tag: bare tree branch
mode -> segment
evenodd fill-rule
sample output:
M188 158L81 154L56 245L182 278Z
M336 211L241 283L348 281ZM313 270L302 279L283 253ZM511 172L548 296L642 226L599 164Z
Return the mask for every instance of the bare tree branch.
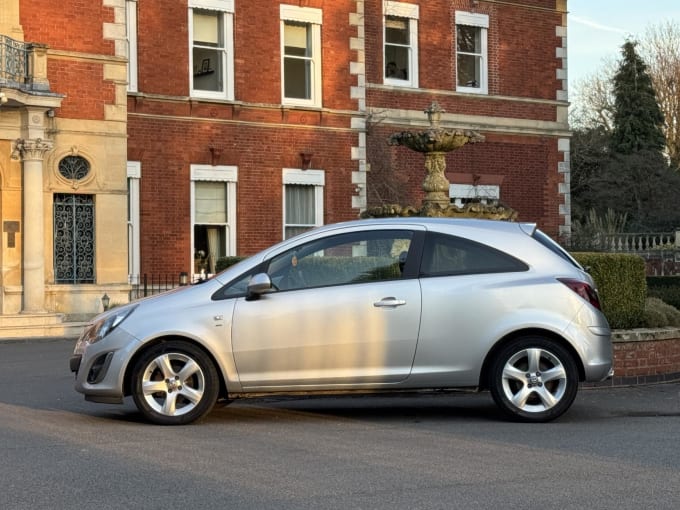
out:
M657 95L657 99L664 116L664 131L666 138L668 156L674 168L680 168L680 25L675 21L670 20L648 27L640 46L641 56L649 68L649 72Z
M573 104L570 113L570 122L572 126L582 129L601 127L607 132L611 132L613 125L614 99L612 82L617 66L611 58L603 59L603 66L599 72L582 79L575 84L572 95Z

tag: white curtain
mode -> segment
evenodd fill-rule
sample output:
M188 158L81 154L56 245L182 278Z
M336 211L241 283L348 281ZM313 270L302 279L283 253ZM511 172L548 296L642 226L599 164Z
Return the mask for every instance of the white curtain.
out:
M212 227L207 229L208 249L208 254L209 274L216 274L216 262L219 255L219 228Z
M285 189L286 195L286 239L309 229L315 225L315 190L314 186L306 185L286 185Z

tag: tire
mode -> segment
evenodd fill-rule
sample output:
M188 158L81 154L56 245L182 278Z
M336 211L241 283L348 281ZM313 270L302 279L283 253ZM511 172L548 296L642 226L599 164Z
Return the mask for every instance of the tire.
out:
M492 362L489 385L492 396L496 404L507 417L516 421L533 422L546 422L556 419L569 409L575 399L578 388L578 369L573 356L563 347L557 343L546 338L535 336L529 336L516 339L503 348Z
M198 420L211 411L217 400L219 389L219 381L217 371L212 361L200 348L182 341L168 341L149 348L136 363L132 373L132 395L136 406L146 419L156 424L169 425L187 424Z

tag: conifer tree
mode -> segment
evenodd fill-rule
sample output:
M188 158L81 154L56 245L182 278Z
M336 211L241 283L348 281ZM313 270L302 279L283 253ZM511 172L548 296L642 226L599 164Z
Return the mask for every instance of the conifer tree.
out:
M615 100L611 144L612 151L621 154L630 154L645 151L649 151L661 154L665 146L665 140L662 128L664 120L663 115L658 104L652 81L647 71L647 66L636 51L637 42L627 41L622 47L622 58L613 80Z

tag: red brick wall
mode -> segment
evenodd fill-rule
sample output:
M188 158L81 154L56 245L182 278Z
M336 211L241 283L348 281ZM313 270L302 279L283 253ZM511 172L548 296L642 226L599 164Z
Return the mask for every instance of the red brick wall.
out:
M660 383L680 380L680 337L678 330L672 331L650 330L646 333L635 330L614 332L613 339L614 363L614 377L601 383L587 384L587 386L617 386ZM628 341L624 338L631 334L638 336L636 340ZM658 338L660 331L663 338Z
M426 1L403 0L407 3L419 4L418 37L420 88L436 90L455 90L456 63L455 58L455 10L489 15L488 44L489 94L495 95L554 100L560 86L556 77L556 71L562 62L556 58L555 49L561 42L554 29L562 24L562 13L556 12L556 0L529 0L499 3L479 2L475 4L470 0L430 0ZM383 83L383 51L382 0L366 0L365 12L378 15L366 16L366 59L367 81L375 83ZM474 101L459 103L457 111L468 113L477 112L486 106Z
M615 375L622 378L636 378L644 376L651 376L674 373L680 375L680 337L671 339L628 342L614 342L614 349L615 363L614 361Z
M47 74L51 91L65 96L61 106L56 113L60 117L95 120L104 119L104 105L115 103L115 91L113 82L103 80L103 61L90 58L92 55L110 57L114 55L114 42L103 38L103 24L114 22L113 8L103 7L101 1L86 1L56 2L52 0L39 0L25 1L21 0L20 5L20 19L24 32L24 41L45 44L49 46ZM54 52L68 52L68 54L55 55Z
M114 23L114 13L112 7L104 7L101 0L56 1L52 0L20 0L20 22L23 28L25 41L46 44L52 49L74 51L94 54L109 55L114 55L114 42L103 39L103 22Z
M366 102L378 112L382 109L405 109L420 113L435 99L448 114L454 114L555 122L557 117L556 94L561 85L556 78L556 71L561 62L555 55L557 46L562 45L555 28L562 24L562 13L557 12L555 0L530 0L507 3L473 2L469 0L431 0L427 2L409 1L419 4L419 85L422 90L404 89L397 87L368 87ZM501 202L519 211L520 220L537 222L549 234L556 236L563 221L558 211L563 199L558 186L564 179L557 169L562 156L557 150L557 138L553 136L506 134L483 131L487 140L483 143L467 146L447 156L447 172L501 176ZM404 196L409 204L419 207L423 196L421 186L424 175L423 156L400 147L386 147L385 140L392 133L414 128L408 125L382 124L378 120L370 129L367 153L372 172L368 175L369 206L377 204L390 194ZM455 94L455 10L480 13L489 15L488 43L489 95ZM367 81L382 85L383 59L382 0L366 0L366 11L380 14L366 17ZM396 190L385 185L385 178L398 183Z
M350 87L356 84L356 77L349 74L349 61L356 59L349 47L349 38L356 35L356 29L349 27L349 15L356 7L354 0L307 0L299 5L323 9L322 31L323 109L281 108L280 4L289 2L237 2L234 17L235 103L186 98L189 94L189 57L188 12L186 2L171 3L159 0L139 2L139 90L144 95L130 96L128 103L129 159L141 161L141 250L142 272L177 273L191 269L190 164L212 164L210 146L221 152L216 164L237 166L238 170L237 197L237 253L246 256L281 240L283 228L282 169L301 167L300 151L313 153L311 168L325 170L324 205L324 224L356 218L358 211L352 208L352 173L359 165L351 159L351 148L358 145L358 133L350 130L350 115L332 110L355 111L358 103L350 97ZM168 37L168 27L173 27L172 37Z
M312 167L325 170L324 223L350 219L359 212L351 207L355 189L351 176L359 164L350 157L352 147L358 146L358 133L350 131L350 112L356 112L359 103L350 97L351 86L357 85L356 76L349 74L350 62L359 60L350 47L350 38L358 36L349 24L349 14L357 8L355 0L306 0L298 5L322 9L323 110L281 108L280 4L286 1L237 2L234 16L235 102L187 99L189 92L189 51L187 2L169 4L160 0L139 2L139 95L129 97L129 159L142 162L142 271L174 273L188 269L190 262L189 164L210 163L210 146L220 149L219 164L238 166L237 251L244 256L280 240L282 228L281 168L300 166L299 152L313 152ZM469 0L408 0L420 6L419 35L420 91L367 87L368 108L409 109L420 112L435 99L450 113L554 121L557 115L554 102L524 101L520 98L554 99L558 88L555 27L562 21L553 0L520 0L513 5L479 2L475 9L489 14L490 97L450 93L455 90L454 10L474 10ZM486 143L468 147L448 156L448 171L503 175L502 201L519 210L521 219L539 222L550 234L556 234L560 223L558 207L557 141L551 137L488 134ZM367 188L375 200L392 192L417 206L422 199L423 155L386 145L387 136L406 127L377 124L368 133L369 184ZM365 1L366 66L367 82L382 84L382 0ZM523 9L517 3L545 9ZM517 64L529 61L536 69ZM525 78L530 70L536 79Z
M104 120L104 104L115 104L115 87L113 82L104 80L103 71L103 65L99 62L71 59L59 59L49 58L48 63L48 76L51 91L66 95L58 111L58 117L94 120Z
M234 94L237 101L268 104L279 104L281 100L280 4L298 5L298 2L282 1L260 1L244 2L236 2L236 11L234 15ZM139 60L139 90L148 93L181 96L189 95L189 51L188 10L186 2L168 2L164 0L147 0L139 2L138 25L143 28L138 35ZM320 0L308 0L299 4L305 7L319 8L323 10L322 27L322 94L324 107L336 109L356 109L356 101L350 99L350 87L356 84L356 77L349 74L349 61L355 58L349 48L349 37L357 35L350 32L349 15L355 8L355 0L335 0L331 3ZM172 26L172 34L167 33Z
M141 250L142 272L175 273L189 270L191 261L190 188L190 164L211 164L210 145L221 151L217 164L238 166L237 201L237 250L239 255L251 254L282 239L283 222L282 203L282 168L300 168L300 151L310 149L313 154L311 168L325 170L324 205L324 224L356 218L356 210L351 209L351 171L356 165L351 162L349 148L356 144L356 134L349 131L323 131L301 128L221 123L209 120L150 119L131 115L129 122L129 151L132 159L140 160L142 169L141 190Z
M468 145L447 155L447 173L470 173L476 175L487 175L502 176L500 201L519 212L519 221L537 222L542 230L556 237L560 226L558 184L564 179L557 171L558 155L556 138L541 137L500 135L491 133L482 133L487 136L484 142ZM420 208L424 195L421 186L425 176L424 155L402 147L389 147L385 141L390 134L400 130L395 126L377 126L372 129L369 139L369 159L371 170L368 175L368 184L370 205L377 205L382 197L386 203L405 203ZM376 193L385 188L384 179L389 179L396 184L399 194L388 198L380 196Z

